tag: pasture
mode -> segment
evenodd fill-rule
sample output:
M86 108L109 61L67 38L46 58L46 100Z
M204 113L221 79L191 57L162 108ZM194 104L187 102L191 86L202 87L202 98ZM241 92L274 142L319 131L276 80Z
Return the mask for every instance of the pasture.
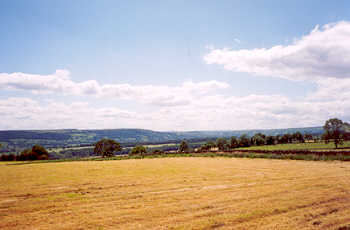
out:
M91 161L21 164L17 162L0 162L0 229L151 229L339 229L350 225L350 163L334 161L330 162L256 159L226 158L193 158L166 158L114 161Z
M323 141L319 142L314 142L298 143L280 144L272 145L254 146L238 148L238 150L336 150L333 142L331 142L327 144ZM341 148L350 148L350 141L344 141L344 144L337 147Z

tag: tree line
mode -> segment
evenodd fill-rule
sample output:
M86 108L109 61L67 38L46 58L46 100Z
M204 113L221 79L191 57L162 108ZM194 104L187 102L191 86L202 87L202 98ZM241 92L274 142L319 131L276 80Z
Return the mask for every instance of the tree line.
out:
M31 149L26 149L22 151L19 155L11 154L4 154L0 156L0 160L3 161L21 161L44 160L48 160L49 158L49 154L47 150L42 146L38 145L34 145Z
M205 144L194 150L199 152L214 151L229 151L236 148L255 146L282 144L293 143L303 143L313 141L318 141L319 137L308 133L303 134L298 131L291 134L278 135L274 136L270 135L265 135L261 133L257 133L250 137L248 135L244 134L239 137L232 136L232 137L228 139L221 137L216 139L216 141L207 141ZM323 127L324 131L322 138L326 143L333 142L336 148L343 143L344 140L350 140L350 124L342 121L336 118L333 118L326 121ZM35 145L30 149L24 149L19 155L11 154L3 154L0 158L1 161L8 161L45 160L49 159L49 153L43 146ZM123 151L122 150L121 144L114 140L105 138L95 143L93 152L97 155L101 155L103 157L111 157L115 155L115 153ZM133 155L142 155L147 154L147 149L141 145L135 145L128 154ZM177 151L178 152L183 153L192 151L189 146L186 140L182 140ZM151 154L160 154L164 151L156 149Z

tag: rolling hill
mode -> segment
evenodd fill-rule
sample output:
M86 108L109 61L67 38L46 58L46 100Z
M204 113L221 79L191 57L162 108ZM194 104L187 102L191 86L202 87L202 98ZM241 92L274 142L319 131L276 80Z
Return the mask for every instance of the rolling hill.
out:
M247 130L225 131L198 131L176 132L163 132L141 129L112 129L90 130L67 129L57 130L16 130L0 131L0 142L3 146L0 152L18 152L35 144L40 144L47 148L51 148L77 146L86 146L91 145L103 138L109 138L114 139L125 145L139 143L161 143L178 142L183 139L191 140L194 139L204 139L209 138L239 136L243 134L251 136L259 132L268 135L281 135L298 131L302 133L309 133L315 135L320 135L323 131L322 127L309 127L305 128L273 129Z

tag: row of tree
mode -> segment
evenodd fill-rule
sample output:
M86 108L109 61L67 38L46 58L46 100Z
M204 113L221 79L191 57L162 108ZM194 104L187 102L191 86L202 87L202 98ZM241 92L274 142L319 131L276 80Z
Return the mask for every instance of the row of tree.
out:
M313 136L310 134L305 134L303 135L299 132L295 132L297 133L272 136L267 136L261 133L258 133L251 137L244 134L237 138L237 137L233 136L229 139L223 138L217 138L216 142L212 141L207 142L198 149L200 151L208 151L212 150L225 151L237 148L244 147L256 146L269 145L281 144L290 143L303 143L307 140L313 140ZM183 149L180 144L179 152L184 152L189 150L187 149Z
M270 135L268 136L261 133L257 133L251 137L244 134L238 138L233 136L228 140L225 138L219 138L215 141L208 141L197 150L200 151L225 151L241 147L269 145L293 143L303 143L306 141L317 140L319 137L315 137L311 134L301 134L299 131L291 134L278 135L274 136ZM324 128L325 131L322 137L327 143L333 141L337 149L339 144L343 144L343 140L350 136L347 136L346 128L350 126L349 124L343 122L337 118L333 118L326 121ZM98 142L95 145L94 153L106 157L111 157L117 152L122 150L120 143L110 139L103 139ZM145 146L137 145L130 152L131 156L137 154L142 155L147 153ZM186 140L184 140L179 144L178 152L187 152L191 151L190 147ZM161 150L157 150L152 153L161 153Z
M99 155L100 155L103 157L111 157L116 153L121 151L123 149L122 148L119 142L115 141L116 140L109 139L103 138L105 139L102 139L95 144L94 150L94 154ZM141 145L137 145L131 149L130 154L133 155L140 154L140 155L148 153L145 147Z
M31 160L29 161L36 160L45 160L49 159L49 154L47 150L42 146L38 145L34 145L31 149L26 149L22 151L19 155L11 154L5 154L1 155L0 160L3 161L24 161Z
M225 151L241 147L269 145L291 143L304 143L306 139L308 141L315 139L312 134L301 134L299 131L292 134L288 134L272 136L271 135L267 136L261 133L258 133L250 137L245 134L242 135L238 138L233 136L228 140L225 138L219 138L215 141L208 141L197 150L202 151L213 151L211 150ZM339 144L343 144L343 140L350 139L350 125L336 118L333 118L326 121L324 128L325 132L322 136L326 143L333 141L337 149ZM6 155L6 154L1 155L0 160L5 161L10 161L17 160L21 161L30 160L45 160L49 158L49 154L43 146L35 145L30 149L25 149L18 155L10 154ZM100 155L103 157L110 157L122 150L121 144L111 139L102 139L96 143L94 149L94 154ZM138 154L142 155L147 153L147 149L143 145L138 145L133 147L129 154L134 155ZM183 140L179 146L178 152L189 152L190 148L186 140ZM157 150L152 153L161 153L161 150Z

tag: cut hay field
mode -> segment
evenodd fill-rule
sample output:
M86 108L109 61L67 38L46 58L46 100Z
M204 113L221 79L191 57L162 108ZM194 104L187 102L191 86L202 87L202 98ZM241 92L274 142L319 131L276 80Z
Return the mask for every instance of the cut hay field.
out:
M5 162L0 163L0 229L180 229L338 229L350 225L350 163L335 161L329 162L257 159L221 158L191 158L168 158L114 161L64 162L58 163L20 164Z

